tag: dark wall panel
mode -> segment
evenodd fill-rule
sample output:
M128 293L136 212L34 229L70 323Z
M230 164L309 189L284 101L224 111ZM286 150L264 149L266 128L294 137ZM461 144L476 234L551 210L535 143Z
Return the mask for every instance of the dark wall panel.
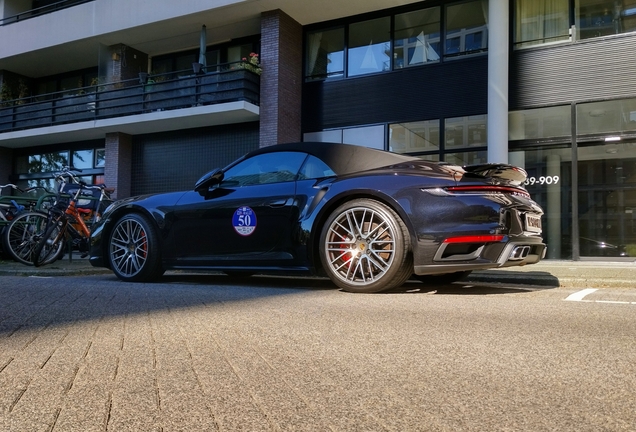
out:
M559 104L609 98L636 97L636 35L629 34L556 46L514 51L511 57L510 92L510 108L514 110L535 106Z
M190 190L203 174L217 167L223 167L244 154L259 147L259 123L255 122L235 125L229 125L136 136L133 140L132 171L132 195L151 193L185 190Z
M413 121L447 117L483 114L487 112L487 56L480 56L419 67L409 68L392 72L335 81L326 81L305 83L303 95L303 132L312 132L330 128L379 123Z

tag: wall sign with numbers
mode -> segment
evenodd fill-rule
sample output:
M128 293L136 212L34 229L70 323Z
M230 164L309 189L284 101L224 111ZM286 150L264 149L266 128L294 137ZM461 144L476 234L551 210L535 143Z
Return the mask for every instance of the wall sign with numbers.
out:
M528 177L524 184L525 186L544 185L555 185L559 183L560 177L556 175L552 176L529 177Z

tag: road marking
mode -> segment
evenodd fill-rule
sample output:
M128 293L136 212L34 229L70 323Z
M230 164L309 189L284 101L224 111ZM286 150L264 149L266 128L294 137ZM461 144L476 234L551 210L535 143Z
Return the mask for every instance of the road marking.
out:
M568 296L565 300L566 301L581 301L588 295L598 290L599 289L592 288L588 288L590 289L585 289L574 293Z

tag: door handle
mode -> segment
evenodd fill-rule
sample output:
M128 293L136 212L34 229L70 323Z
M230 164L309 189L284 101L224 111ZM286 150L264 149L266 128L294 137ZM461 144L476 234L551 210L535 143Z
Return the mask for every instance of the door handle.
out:
M271 201L266 204L270 207L283 207L288 204L288 202L292 199L290 198L286 199L280 199Z

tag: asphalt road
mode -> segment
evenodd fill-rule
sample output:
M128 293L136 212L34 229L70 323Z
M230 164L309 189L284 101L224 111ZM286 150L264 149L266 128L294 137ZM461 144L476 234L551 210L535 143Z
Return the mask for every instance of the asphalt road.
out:
M308 279L253 278L248 282L223 276L171 275L156 284L125 284L108 275L66 277L0 277L0 431L357 431L636 431L636 289L609 288L597 291L559 288L518 290L484 285L429 287L414 282L388 294L362 295L340 292L327 281Z

